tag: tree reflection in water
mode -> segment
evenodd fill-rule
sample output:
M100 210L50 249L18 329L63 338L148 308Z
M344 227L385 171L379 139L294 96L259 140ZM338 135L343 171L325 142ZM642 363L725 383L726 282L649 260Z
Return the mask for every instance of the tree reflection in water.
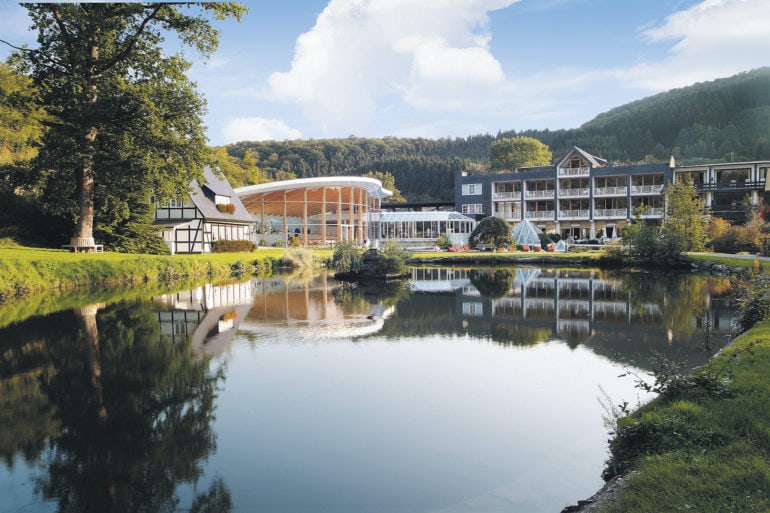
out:
M48 360L54 364L40 382L42 390L56 410L62 430L52 441L47 460L47 473L38 479L38 487L44 498L57 501L61 512L155 512L176 510L179 500L175 492L179 483L196 483L202 474L201 461L215 449L215 437L211 429L217 385L223 378L222 370L210 371L208 360L192 353L189 343L172 344L161 338L156 315L149 303L113 305L97 315L97 307L76 309L80 330L75 334L64 334L46 345ZM226 512L233 510L229 492L222 480L215 480L208 491L194 498L192 511Z

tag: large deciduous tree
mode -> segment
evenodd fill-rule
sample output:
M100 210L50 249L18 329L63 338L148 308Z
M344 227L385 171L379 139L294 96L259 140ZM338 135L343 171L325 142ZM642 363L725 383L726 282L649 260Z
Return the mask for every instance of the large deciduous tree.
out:
M537 140L531 137L520 136L518 137L500 139L492 142L490 150L490 166L493 171L509 170L514 171L521 167L547 165L551 164L552 154L548 146Z
M36 143L43 133L43 120L46 112L36 104L36 92L29 78L18 73L8 64L0 63L0 166L15 165L33 158L37 153Z
M189 64L180 54L168 55L163 48L164 36L175 33L184 45L193 47L206 58L217 48L219 35L208 19L240 18L245 11L243 6L233 3L174 4L166 3L73 3L69 4L25 4L38 35L36 48L24 51L33 77L53 119L36 162L40 176L43 199L49 212L70 217L76 221L75 238L93 240L95 212L97 221L111 227L109 233L130 220L142 203L146 207L151 191L162 199L185 193L192 178L201 178L206 146L201 117L205 110L205 103L186 76Z
M706 210L704 201L700 198L693 184L682 181L678 181L667 186L665 193L666 212L662 228L663 238L679 240L682 251L701 251L705 248L707 241L707 228L709 216Z

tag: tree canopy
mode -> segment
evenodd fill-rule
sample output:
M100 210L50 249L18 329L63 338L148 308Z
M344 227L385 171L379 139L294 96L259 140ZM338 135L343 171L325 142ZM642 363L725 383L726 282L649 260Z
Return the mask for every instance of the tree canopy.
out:
M477 247L481 244L489 244L495 247L507 247L513 243L512 237L511 228L507 221L497 216L490 216L483 219L478 223L469 237L469 242L472 247Z
M12 165L27 161L34 157L37 153L36 145L43 133L43 123L45 116L45 111L36 102L36 90L28 77L18 73L9 65L0 63L0 166Z
M490 150L490 167L492 171L498 171L507 170L514 171L522 167L541 166L551 164L552 154L549 148L544 144L535 138L523 136L498 139L492 143Z
M662 233L664 238L679 240L683 251L701 251L705 249L707 238L707 232L708 216L705 209L704 201L698 196L697 189L690 183L679 181L669 185L665 190L666 213L662 228Z
M163 3L126 3L104 4L79 3L75 4L25 4L38 35L36 48L23 51L33 79L52 118L35 165L40 181L43 202L49 212L75 220L74 237L93 239L94 222L109 229L100 232L107 236L129 222L141 222L136 213L150 210L146 207L151 193L163 199L186 192L190 180L201 177L206 148L202 116L205 111L205 103L186 76L190 64L179 55L167 55L162 46L166 34L176 34L184 45L193 47L206 58L217 48L218 34L209 21L208 14L217 19L242 16L246 8L234 3L171 4Z

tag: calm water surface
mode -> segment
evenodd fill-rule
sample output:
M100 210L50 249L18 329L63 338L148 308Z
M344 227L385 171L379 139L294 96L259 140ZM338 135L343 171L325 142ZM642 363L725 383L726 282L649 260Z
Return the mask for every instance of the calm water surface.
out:
M653 351L696 364L703 361L702 342L706 332L716 346L724 343L731 327L724 280L691 276L539 269L441 269L414 269L411 282L375 290L342 285L322 275L308 280L283 277L198 289L140 301L93 305L17 322L0 330L0 512L208 511L267 512L556 512L599 489L608 436L602 402L645 401L631 379L617 377L627 368L645 376Z

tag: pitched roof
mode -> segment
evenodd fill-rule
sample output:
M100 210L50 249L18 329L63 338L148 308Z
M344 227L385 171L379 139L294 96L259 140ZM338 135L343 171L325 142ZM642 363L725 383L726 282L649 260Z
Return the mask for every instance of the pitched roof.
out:
M539 235L542 231L528 220L525 219L514 228L512 234L514 240L517 244L541 245Z
M563 164L571 157L573 153L577 153L585 160L590 163L591 167L603 167L608 165L608 161L599 157L595 156L576 146L573 146L559 162L556 167L562 167Z
M191 200L201 213L208 220L219 220L228 222L243 223L250 223L254 220L242 203L240 199L224 176L220 176L213 172L210 166L205 166L204 171L205 182L202 187L195 179L190 184L192 190L191 195ZM235 212L231 214L227 212L220 212L217 207L215 201L215 195L226 196L230 198L230 202L235 206Z

